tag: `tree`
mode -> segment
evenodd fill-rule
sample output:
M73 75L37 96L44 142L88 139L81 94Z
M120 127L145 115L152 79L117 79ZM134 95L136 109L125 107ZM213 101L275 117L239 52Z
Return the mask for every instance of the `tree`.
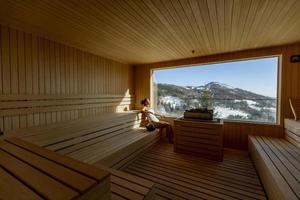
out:
M206 87L202 90L202 91L200 99L201 105L202 107L211 109L212 107L213 109L213 98L210 90Z

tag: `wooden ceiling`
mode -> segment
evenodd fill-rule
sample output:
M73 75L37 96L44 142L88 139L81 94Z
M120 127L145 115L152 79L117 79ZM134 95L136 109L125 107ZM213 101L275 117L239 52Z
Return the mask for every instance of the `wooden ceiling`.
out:
M294 0L0 0L0 22L11 25L78 48L109 58L126 63L135 64L149 63L170 60L206 55L285 44L300 41L300 0Z

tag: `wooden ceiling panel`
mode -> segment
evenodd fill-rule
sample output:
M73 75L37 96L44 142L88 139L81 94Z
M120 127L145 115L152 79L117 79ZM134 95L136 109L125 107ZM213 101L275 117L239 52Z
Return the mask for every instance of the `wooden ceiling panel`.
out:
M299 42L300 38L300 0L295 0L0 0L0 22L79 48L95 54L130 64L140 64L222 53Z

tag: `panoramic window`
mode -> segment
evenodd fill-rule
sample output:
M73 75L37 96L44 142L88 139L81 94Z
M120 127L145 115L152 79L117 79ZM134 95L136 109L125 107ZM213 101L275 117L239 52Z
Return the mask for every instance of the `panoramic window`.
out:
M267 58L262 58L203 65L182 67L178 68L153 70L152 79L152 102L155 110L160 113L172 117L178 117L182 116L184 111L188 109L202 107L214 110L214 118L221 118L221 119L276 123L277 119L277 95L278 67L279 57L269 57Z

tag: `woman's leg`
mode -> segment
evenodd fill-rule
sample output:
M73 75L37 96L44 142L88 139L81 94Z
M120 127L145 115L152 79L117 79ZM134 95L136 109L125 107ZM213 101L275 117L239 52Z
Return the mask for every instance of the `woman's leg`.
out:
M158 121L160 122L156 122L155 125L157 128L166 128L166 132L169 142L169 143L173 143L173 131L172 126L169 122L163 121Z

